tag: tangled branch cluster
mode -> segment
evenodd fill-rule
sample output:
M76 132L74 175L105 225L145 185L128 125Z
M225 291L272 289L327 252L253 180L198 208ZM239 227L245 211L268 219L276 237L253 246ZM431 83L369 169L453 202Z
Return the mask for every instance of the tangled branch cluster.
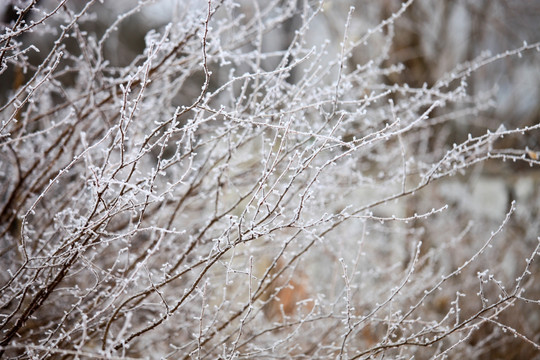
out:
M538 137L539 123L511 125L481 120L496 113L495 88L474 92L468 88L474 76L495 63L526 56L538 57L539 43L525 44L495 55L483 54L442 73L435 81L415 86L404 80L411 69L394 60L399 24L417 4L410 0L395 7L374 24L361 20L359 8L343 12L322 1L214 1L176 2L170 23L148 30L131 54L121 42L131 19L164 4L144 1L113 4L34 1L21 1L14 20L4 25L0 35L0 187L0 353L16 359L80 358L260 359L264 358L357 359L373 357L408 358L482 357L515 348L521 356L531 356L540 350L539 320L526 314L538 314L540 289L538 285L538 179L539 159L533 147L515 146L522 139ZM488 186L485 174L508 174L510 164L524 165L527 176L503 176L506 185L487 195L504 209L493 216L477 215L492 204L479 202L475 185ZM320 30L334 15L341 19L333 33ZM475 128L469 133L461 133L463 121ZM101 19L110 10L110 20Z

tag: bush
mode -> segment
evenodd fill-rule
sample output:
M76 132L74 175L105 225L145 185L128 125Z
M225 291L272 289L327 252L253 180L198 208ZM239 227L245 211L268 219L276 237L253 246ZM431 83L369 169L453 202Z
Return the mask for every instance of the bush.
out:
M540 216L538 140L538 46L518 24L509 22L526 42L490 53L478 50L498 37L489 31L505 2L494 1L480 14L473 2L366 2L349 9L345 4L307 1L109 2L32 1L13 2L5 11L0 50L0 174L3 191L0 201L1 323L0 353L14 359L75 358L111 359L146 358L199 359L266 358L351 359L370 358L532 358L540 350L538 263ZM529 8L511 8L526 15Z

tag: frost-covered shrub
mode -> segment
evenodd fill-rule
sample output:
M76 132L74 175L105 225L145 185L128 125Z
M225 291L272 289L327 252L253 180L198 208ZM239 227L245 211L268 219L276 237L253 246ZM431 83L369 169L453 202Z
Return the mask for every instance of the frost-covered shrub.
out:
M490 36L463 44L462 24L475 34L474 3L365 1L352 8L344 2L288 1L57 1L14 1L0 32L0 179L1 353L8 358L169 358L173 359L294 358L524 358L536 355L540 346L538 266L539 213L538 104L524 100L514 109L510 89L522 90L521 84L507 80L538 76L538 43L528 39L491 54L477 51L476 45L489 47ZM487 19L500 13L501 1L483 16Z

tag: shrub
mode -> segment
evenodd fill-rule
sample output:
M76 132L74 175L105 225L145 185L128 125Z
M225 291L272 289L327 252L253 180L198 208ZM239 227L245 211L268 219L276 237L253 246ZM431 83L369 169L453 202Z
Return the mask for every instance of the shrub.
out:
M369 2L347 10L341 3L282 1L134 2L53 2L32 0L12 3L0 36L1 88L0 166L3 192L0 202L1 265L1 353L11 358L174 358L310 358L523 358L535 356L540 348L538 266L538 142L538 105L509 106L508 81L538 64L538 43L525 43L494 53L475 53L484 42L474 38L463 53L455 25L468 19L472 34L478 34L471 7L441 2ZM424 14L445 19L435 32ZM498 9L486 10L483 16L489 19ZM503 67L499 81L493 77Z

